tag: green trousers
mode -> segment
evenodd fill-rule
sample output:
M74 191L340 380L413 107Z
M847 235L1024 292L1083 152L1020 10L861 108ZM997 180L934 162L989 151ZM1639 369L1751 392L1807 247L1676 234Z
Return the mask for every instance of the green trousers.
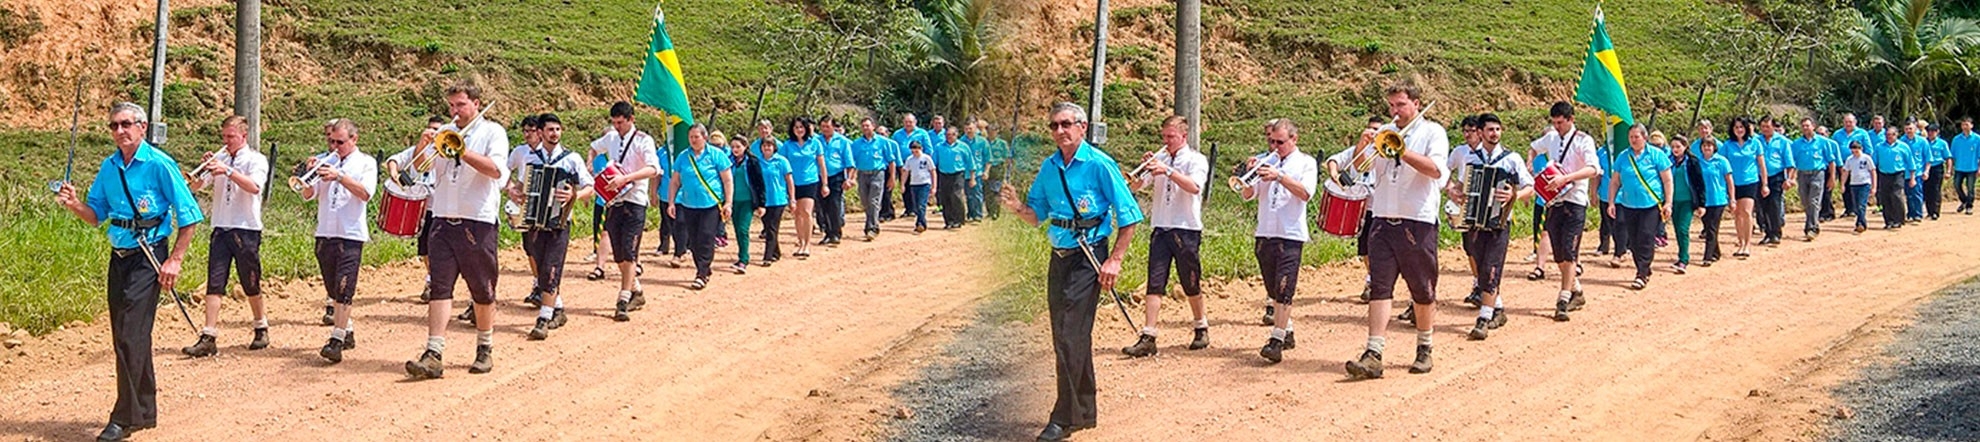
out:
M1672 200L1673 229L1672 237L1677 245L1677 262L1687 264L1691 262L1690 247L1694 235L1690 234L1692 222L1694 218L1694 212L1699 206L1692 200Z
M732 223L734 230L733 237L738 247L738 262L748 264L750 255L751 227L754 211L756 207L755 202L748 200L736 200L732 207Z

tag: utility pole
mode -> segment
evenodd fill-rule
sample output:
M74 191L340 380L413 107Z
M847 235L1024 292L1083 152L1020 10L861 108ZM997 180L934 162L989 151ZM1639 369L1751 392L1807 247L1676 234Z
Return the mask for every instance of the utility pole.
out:
M162 110L164 71L167 47L167 34L169 27L169 9L168 0L158 0L154 34L155 40L149 103L150 125L148 135L150 145L163 147L166 140L166 126L163 120Z
M1096 146L1106 144L1106 128L1102 118L1106 53L1106 43L1108 31L1109 11L1107 0L1098 0L1095 23L1095 37L1092 71L1092 81L1090 89L1088 142Z
M1177 0L1174 88L1175 113L1185 118L1189 129L1186 135L1190 146L1201 148L1201 128L1200 124L1202 83L1201 78L1201 0Z
M248 143L257 149L261 149L261 100L262 92L260 0L237 0L236 4L235 89L234 102L235 114L246 119Z

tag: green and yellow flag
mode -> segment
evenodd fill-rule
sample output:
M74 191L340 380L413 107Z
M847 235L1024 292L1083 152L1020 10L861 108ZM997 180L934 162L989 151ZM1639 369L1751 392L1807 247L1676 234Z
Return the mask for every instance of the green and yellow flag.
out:
M658 4L653 13L653 29L640 80L636 90L634 100L663 111L663 119L671 127L677 145L686 145L685 129L695 121L688 101L680 62L665 25L664 15Z
M1615 128L1613 137L1624 142L1612 144L1619 146L1626 145L1628 126L1635 124L1626 93L1624 77L1617 53L1608 34L1602 10L1597 6L1594 16L1593 31L1574 98L1578 102L1599 109L1607 114L1607 123Z

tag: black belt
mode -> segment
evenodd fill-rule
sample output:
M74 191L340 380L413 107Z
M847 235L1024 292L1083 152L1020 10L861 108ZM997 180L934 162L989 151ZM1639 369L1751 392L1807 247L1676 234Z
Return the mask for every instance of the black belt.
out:
M1082 247L1077 246L1066 248L1053 248L1054 257L1063 258L1077 254L1082 254ZM1085 247L1092 247L1092 244L1102 244L1107 241L1108 237L1102 237L1091 242ZM1084 240L1084 238L1075 238L1076 241Z
M153 218L149 219L131 220L127 219L113 219L109 220L110 225L134 231L144 229L148 229L156 227L162 224L162 219Z
M1073 220L1053 219L1049 220L1050 225L1068 229L1087 229L1099 226L1101 221L1099 218L1090 218L1086 219Z
M124 258L136 254L142 253L141 248L112 248L113 256L117 258ZM164 246L161 240L160 242L150 244L140 247L149 247L156 248Z

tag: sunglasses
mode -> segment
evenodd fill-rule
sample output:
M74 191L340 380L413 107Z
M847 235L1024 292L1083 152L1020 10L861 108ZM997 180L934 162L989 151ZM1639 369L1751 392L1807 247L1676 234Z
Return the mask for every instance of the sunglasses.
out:
M1286 145L1292 142L1288 139L1268 139L1268 143L1273 146L1277 146Z
M119 131L128 128L133 128L140 127L145 123L141 122L132 120L134 121L113 121L108 124L108 128L112 131Z
M1051 130L1058 130L1075 127L1076 125L1081 124L1081 122L1075 121L1054 121L1048 124L1048 126Z

